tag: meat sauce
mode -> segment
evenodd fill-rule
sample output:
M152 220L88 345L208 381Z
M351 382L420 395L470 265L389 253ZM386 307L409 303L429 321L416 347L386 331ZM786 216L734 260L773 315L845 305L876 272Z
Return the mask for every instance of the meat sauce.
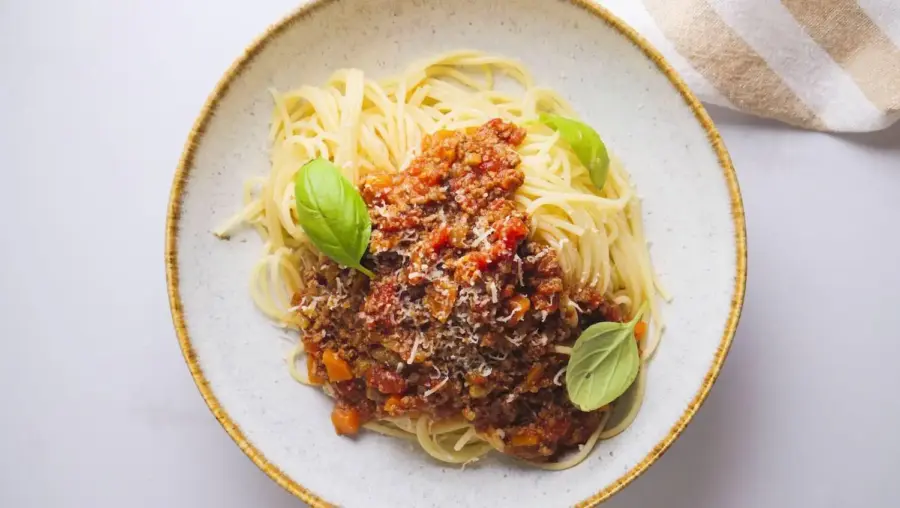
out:
M373 224L370 245L362 263L377 275L372 279L323 258L319 268L305 275L311 282L294 296L308 357L309 378L315 383L328 383L336 401L332 419L338 434L354 434L363 423L379 417L426 414L437 420L464 417L479 431L502 439L506 453L530 460L553 460L586 441L599 425L598 413L580 412L569 402L561 373L569 357L555 352L554 345L571 343L588 321L621 320L618 310L590 292L567 294L556 252L528 239L529 219L513 202L514 193L525 181L515 149L525 137L525 130L497 118L466 131L440 131L423 139L421 154L401 173L371 173L359 186ZM580 326L568 325L559 306L567 297L577 301L584 312Z

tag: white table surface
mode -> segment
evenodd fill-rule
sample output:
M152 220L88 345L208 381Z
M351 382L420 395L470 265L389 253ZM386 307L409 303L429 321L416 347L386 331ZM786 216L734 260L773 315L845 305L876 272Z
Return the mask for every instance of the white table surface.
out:
M163 267L164 216L171 178L186 135L209 90L246 43L295 4L295 0L132 0L28 1L0 0L0 350L0 507L295 507L301 504L265 476L233 444L204 405L184 365L170 321ZM671 450L641 478L607 504L610 508L898 506L900 499L900 266L900 125L881 133L841 136L800 131L718 109L712 112L733 156L745 200L749 241L749 277L742 321L725 368L705 406Z

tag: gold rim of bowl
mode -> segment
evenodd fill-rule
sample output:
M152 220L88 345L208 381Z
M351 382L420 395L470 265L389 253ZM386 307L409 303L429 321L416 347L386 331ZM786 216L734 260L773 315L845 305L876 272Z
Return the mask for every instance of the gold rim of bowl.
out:
M279 485L315 508L334 506L297 482L268 460L246 437L217 399L200 366L187 331L179 287L178 248L177 236L184 189L193 166L195 151L218 104L235 78L240 75L267 43L304 16L318 8L335 0L311 0L271 26L245 49L244 53L230 66L207 99L188 137L174 177L167 213L165 258L169 301L177 337L190 372L203 398L218 421L239 447L252 461ZM736 259L735 285L726 326L712 364L705 376L702 385L668 433L641 461L616 480L588 498L578 502L577 507L594 507L622 489L649 468L681 434L705 400L723 365L732 342L740 316L745 290L747 266L746 233L744 211L736 174L728 153L714 124L699 101L662 55L632 28L605 9L586 0L569 0L574 4L600 19L629 40L647 56L670 81L680 94L706 132L709 141L717 156L726 181L731 201L731 212L735 227Z

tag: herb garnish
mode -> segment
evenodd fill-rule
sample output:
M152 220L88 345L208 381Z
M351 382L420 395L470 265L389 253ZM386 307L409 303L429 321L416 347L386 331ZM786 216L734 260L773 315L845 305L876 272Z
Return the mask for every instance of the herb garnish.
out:
M566 371L566 382L569 400L583 411L592 411L600 408L621 396L634 381L640 369L640 359L634 329L646 307L646 301L629 323L605 322L595 324L586 329L577 340L573 347Z
M556 115L541 113L540 121L560 133L560 137L569 144L579 160L587 170L591 180L598 190L602 189L607 177L610 161L605 145L597 132L589 126L579 121Z
M375 275L369 270L361 265L360 261L368 246L371 233L371 224L366 205L358 191L340 172L334 164L323 158L316 158L305 164L295 176L295 196L298 222L314 245L323 253L336 262L364 273L371 278Z

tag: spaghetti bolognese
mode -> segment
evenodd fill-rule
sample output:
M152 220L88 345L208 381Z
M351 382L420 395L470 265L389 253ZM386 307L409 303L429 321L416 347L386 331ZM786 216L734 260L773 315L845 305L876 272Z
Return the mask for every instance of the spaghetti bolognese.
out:
M522 65L504 58L466 51L447 54L411 67L402 75L376 83L355 69L338 71L323 88L308 86L274 95L272 171L245 184L243 210L214 232L224 238L244 223L254 226L265 240L264 255L254 268L250 294L258 307L281 325L299 331L300 337L288 360L292 376L302 383L320 386L336 400L331 419L338 434L355 435L361 427L418 442L426 452L440 461L468 464L494 449L548 469L564 469L582 461L600 438L611 437L628 426L640 406L646 364L664 329L656 297L665 297L653 273L642 229L640 203L625 171L557 93L537 86ZM633 348L635 366L615 393L573 396L573 361L585 383L599 363L610 358L603 346L580 355L590 344L598 344L598 333L630 340L611 339L624 356ZM496 85L500 75L514 80L518 92L502 92Z

